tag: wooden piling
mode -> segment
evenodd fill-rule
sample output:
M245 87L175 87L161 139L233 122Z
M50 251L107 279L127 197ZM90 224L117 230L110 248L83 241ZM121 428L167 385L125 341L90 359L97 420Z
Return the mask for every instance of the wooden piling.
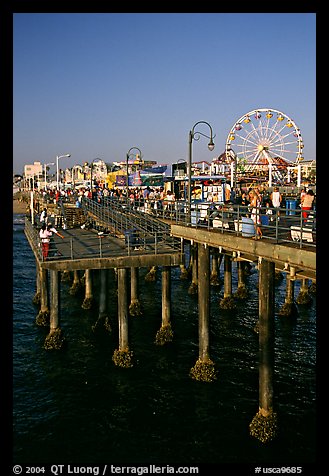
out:
M40 269L41 269L37 261L36 264L36 292L34 296L32 301L35 305L39 306L40 304L41 295L39 294L41 293L40 288Z
M128 285L127 268L118 268L118 312L119 334L119 348L115 350L112 359L117 366L124 367L132 367L132 353L129 349L128 328L128 318L129 314L128 299Z
M198 290L198 245L196 244L191 244L190 249L191 256L190 259L192 271L192 280L188 290L188 294L197 294Z
M201 242L198 246L198 302L199 324L199 357L195 365L190 371L190 375L193 379L203 381L210 382L216 379L215 366L209 356L209 329L210 307L210 256L209 247Z
M273 409L273 387L274 365L274 316L275 300L274 291L275 267L273 262L262 259L259 264L259 323L258 327L259 333L259 410L253 419L249 426L251 435L265 443L275 438L277 431L277 416Z
M232 263L231 256L225 254L224 259L224 296L220 301L219 305L221 309L233 309L236 307L232 294Z
M171 342L173 338L173 334L171 326L171 268L168 266L163 266L162 271L162 319L161 328L157 332L155 342L158 345L163 345L168 342Z
M308 305L312 302L312 298L309 291L309 287L308 284L309 280L305 278L304 277L301 281L301 285L299 293L296 299L297 304L304 305Z
M50 330L45 340L44 346L46 350L55 349L60 349L63 344L63 340L62 332L60 328L59 323L60 299L59 272L55 270L50 270Z
M107 314L107 269L101 269L100 272L100 280L99 301L99 317L101 318L105 318Z
M145 281L156 281L156 276L157 266L152 266L148 272L145 276Z
M74 270L73 273L73 281L71 286L69 292L71 295L76 295L81 289L81 283L80 279L79 270Z
M286 288L285 301L281 308L280 309L278 315L283 316L289 317L297 314L297 308L294 301L295 276L295 269L294 267L290 267L290 274L286 276Z
M131 291L130 295L131 295L130 299L129 312L131 316L138 316L142 315L142 313L141 304L139 298L139 283L138 279L139 269L138 267L131 267L130 269L131 285Z
M86 269L85 272L85 297L81 307L84 309L91 309L93 303L94 297L93 299L92 279L92 270L90 269Z
M49 326L49 315L50 317L49 311L48 288L48 273L47 269L39 268L39 272L40 294L40 309L38 314L36 317L36 324L39 326Z
M214 248L212 248L211 253L211 270L210 281L210 285L214 286L218 286L220 285L219 272L219 263L218 256L219 258L218 250Z
M107 313L107 283L108 269L100 269L100 275L99 298L99 307L98 318L94 325L92 326L92 330L95 331L104 327L107 332L111 332L111 327L108 314Z
M237 260L237 271L238 279L237 290L234 296L239 299L245 299L248 297L248 293L246 285L246 271L245 273L246 266L246 262L241 260Z

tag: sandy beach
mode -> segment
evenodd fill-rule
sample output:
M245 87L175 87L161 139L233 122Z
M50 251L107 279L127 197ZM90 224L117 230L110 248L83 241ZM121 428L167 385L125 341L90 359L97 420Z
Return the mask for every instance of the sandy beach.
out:
M18 200L13 200L13 214L25 214L27 207L28 206L26 202L21 202Z

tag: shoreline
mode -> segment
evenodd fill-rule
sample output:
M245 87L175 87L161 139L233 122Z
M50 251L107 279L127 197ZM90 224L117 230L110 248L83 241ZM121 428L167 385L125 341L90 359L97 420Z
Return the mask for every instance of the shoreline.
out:
M20 202L19 200L15 199L13 199L13 214L25 214L27 210L28 204L25 202L24 201Z

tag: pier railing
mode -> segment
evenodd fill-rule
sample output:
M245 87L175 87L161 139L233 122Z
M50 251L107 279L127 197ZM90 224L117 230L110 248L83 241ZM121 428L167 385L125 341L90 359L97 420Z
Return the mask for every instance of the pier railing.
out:
M299 208L292 209L286 208L259 207L255 209L245 206L229 204L217 205L216 218L214 211L209 203L196 203L192 205L191 216L190 218L186 212L188 205L184 202L176 202L169 212L165 209L160 211L161 216L168 220L184 226L192 226L196 228L211 230L222 233L230 233L237 236L252 237L256 234L256 230L252 223L253 218L258 223L262 233L262 239L277 243L293 244L301 248L306 247L316 248L316 210L303 210ZM155 215L160 216L157 210Z
M27 216L25 222L25 233L35 254L41 261L66 260L126 256L146 254L163 254L182 253L182 241L170 235L170 226L160 220L154 219L144 214L136 213L126 205L120 203L116 200L103 201L102 204L84 197L82 205L86 218L85 224L75 229L65 229L63 240L55 235L51 238L48 256L44 257L42 251L42 245L39 235L40 227L38 223L33 224ZM65 224L65 215L62 220Z
M277 243L292 244L296 247L316 248L316 210L303 210L299 208L291 208L283 207L279 208L263 207L252 209L247 206L228 204L216 205L216 210L212 209L212 204L203 202L196 202L192 204L191 212L188 214L188 203L182 200L170 202L155 200L131 201L121 200L114 198L105 198L99 205L89 199L88 209L97 208L97 214L104 217L104 222L109 219L120 230L131 227L135 227L140 230L155 232L161 232L166 239L170 236L170 223L203 229L211 230L218 233L229 233L239 236L253 238L256 232L252 221L253 217L259 224L262 234L262 239ZM84 200L85 207L87 202Z
M86 220L84 233L78 236L70 230L66 230L64 241L56 237L51 242L48 260L70 259L97 256L102 257L112 253L112 255L126 255L148 253L156 254L161 253L180 252L182 244L180 240L171 236L171 223L208 230L218 233L225 233L252 239L255 233L251 218L253 211L262 229L262 240L274 243L286 244L298 248L316 249L316 211L283 207L278 209L263 207L253 210L246 206L227 204L217 205L216 218L211 203L193 202L191 212L187 214L188 204L183 200L171 202L152 200L132 201L108 196L99 201L86 198L82 198L82 206ZM43 260L38 227L33 226L28 219L26 225L26 234L34 245L35 252ZM108 240L116 238L121 245L111 247ZM63 223L65 223L65 206L58 205L63 215Z

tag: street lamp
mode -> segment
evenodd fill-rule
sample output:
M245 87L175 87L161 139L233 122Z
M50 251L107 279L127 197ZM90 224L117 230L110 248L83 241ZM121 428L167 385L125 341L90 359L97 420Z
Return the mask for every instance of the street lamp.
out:
M126 189L127 202L128 202L129 196L129 176L128 171L129 159L130 155L134 155L136 156L138 154L131 154L131 151L135 149L138 150L140 159L141 159L142 155L142 154L141 150L137 147L134 147L130 148L126 155L126 170L127 174Z
M96 159L93 159L90 166L91 168L91 176L90 176L91 190L93 187L93 175L94 163L95 161L99 161L102 159L98 158L94 158Z
M208 147L209 151L213 151L215 145L213 141L214 136L213 133L212 128L208 122L202 121L198 121L200 122L195 123L193 127L189 132L189 145L188 168L188 223L191 223L191 185L192 153L192 143L193 139L195 140L199 140L201 136L205 137L209 140ZM210 137L203 133L195 130L196 126L200 124L205 124L209 127L210 131Z
M226 158L231 160L230 168L231 172L231 188L233 188L235 192L236 191L237 185L237 169L238 159L236 154L233 149L229 148L231 149L228 150L229 154Z
M56 178L57 186L57 190L59 190L59 165L58 163L60 158L71 157L71 154L63 154L65 155L56 156Z
M54 165L56 164L54 163L48 163L44 164L44 175L45 187L45 191L47 188L47 166Z

